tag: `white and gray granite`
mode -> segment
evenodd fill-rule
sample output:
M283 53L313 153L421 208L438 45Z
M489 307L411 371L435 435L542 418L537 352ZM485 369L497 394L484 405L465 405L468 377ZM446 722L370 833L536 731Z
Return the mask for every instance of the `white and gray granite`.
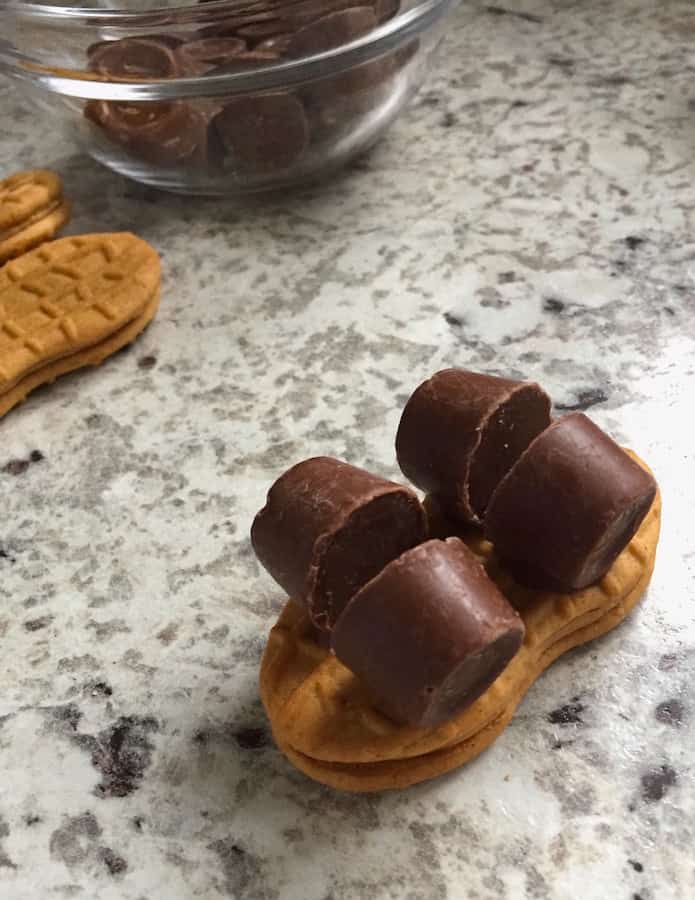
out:
M695 329L695 12L690 0L504 0L505 8L466 5L454 18L435 76L381 144L344 175L319 188L245 205L162 196L107 173L36 117L9 85L0 84L0 169L50 165L62 173L76 204L72 231L135 228L164 254L165 290L160 316L137 343L96 370L72 375L42 390L0 422L0 660L0 896L5 900L35 898L311 900L410 898L676 900L695 891L695 655L693 418ZM564 409L582 409L651 462L660 480L665 504L663 536L654 580L644 604L613 634L562 659L537 682L499 742L465 769L402 793L358 798L322 788L295 772L272 745L256 689L260 652L282 597L251 555L248 526L271 480L291 461L326 452L395 476L393 435L402 401L423 376L449 363L540 379Z

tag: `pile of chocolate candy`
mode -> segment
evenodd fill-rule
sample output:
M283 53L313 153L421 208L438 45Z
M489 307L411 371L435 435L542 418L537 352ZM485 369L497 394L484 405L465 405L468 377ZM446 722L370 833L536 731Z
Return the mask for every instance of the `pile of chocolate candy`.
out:
M525 624L460 536L476 530L493 544L496 557L520 584L539 590L572 593L601 579L631 539L654 501L657 486L652 476L581 412L552 420L550 397L537 385L450 368L434 375L414 392L403 411L396 440L397 459L404 474L427 494L424 506L412 490L335 459L320 457L297 463L274 483L252 526L252 544L261 563L294 600L305 607L315 627L316 638L363 681L384 713L399 722L427 728L457 715L486 690L520 649Z
M247 175L260 175L287 170L299 162L310 146L337 132L345 120L371 108L375 102L372 92L385 82L414 55L416 42L354 68L311 81L297 88L248 93L212 100L128 103L100 100L87 102L84 115L107 138L143 162L166 167L185 165L218 170L226 168ZM98 43L88 49L88 67L98 76L115 81L188 78L248 71L286 60L296 60L343 46L367 33L397 13L400 0L362 0L362 5L355 5L356 0L265 0L247 5L236 4L230 14L184 38L162 33Z

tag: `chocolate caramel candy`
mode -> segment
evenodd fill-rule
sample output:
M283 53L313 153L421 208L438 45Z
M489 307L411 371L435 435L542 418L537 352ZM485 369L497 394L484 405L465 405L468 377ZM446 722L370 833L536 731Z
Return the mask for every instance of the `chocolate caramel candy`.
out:
M418 487L437 496L442 506L451 516L467 522L480 523L494 489L531 441L550 424L550 398L537 384L517 381L452 368L440 371L418 387L409 399L402 414L396 438L396 451L399 465L405 476Z
M494 543L496 552L518 581L532 587L565 591L579 590L599 580L608 570L635 533L654 500L657 487L653 477L634 461L609 437L582 413L573 413L557 420L533 441L498 486L489 503L485 523L485 536Z
M379 24L373 7L362 5L339 10L322 16L296 31L287 45L286 53L289 57L300 58L316 54L345 45L374 29ZM317 79L308 86L307 95L325 105L330 105L335 98L368 90L387 79L393 70L392 56L386 55L322 79Z
M229 100L212 121L211 127L217 134L232 167L245 172L262 174L288 168L298 161L305 151L308 144L308 126L303 107L297 98L288 92L277 92L242 96ZM237 62L243 57L237 57Z
M223 74L270 66L281 58L281 56L277 49L259 46L256 48L242 52L215 69L213 74Z
M375 0L374 5L375 14L379 23L382 23L394 17L400 9L400 0Z
M343 608L357 590L399 554L426 539L426 519L418 498L410 489L333 458L317 457L299 463L282 475L269 489L266 505L256 516L251 531L252 544L259 560L271 575L292 598L306 606L314 623L325 629L332 627Z
M378 23L372 7L364 5L332 12L319 18L295 32L288 48L288 55L295 58L313 55L338 47L351 41L373 29Z
M380 709L395 721L419 727L432 727L456 716L477 699L500 674L520 648L524 634L523 621L487 575L481 563L459 538L431 540L403 553L358 591L339 617L332 634L332 647L339 660L360 678Z
M141 38L127 38L95 45L88 51L90 68L97 73L113 78L166 78L179 76L182 72L175 50L180 42L165 36L152 36Z
M209 141L206 118L200 112L184 102L160 102L124 103L112 101L89 101L85 107L85 116L102 129L106 136L143 161L159 165L170 166L192 163L203 164L209 161Z
M186 75L204 74L228 64L247 50L246 42L240 38L233 37L231 38L202 38L182 44L175 52L182 71Z
M268 52L276 54L278 59L285 53L292 38L292 34L278 34L262 41L255 46L254 50L261 53Z

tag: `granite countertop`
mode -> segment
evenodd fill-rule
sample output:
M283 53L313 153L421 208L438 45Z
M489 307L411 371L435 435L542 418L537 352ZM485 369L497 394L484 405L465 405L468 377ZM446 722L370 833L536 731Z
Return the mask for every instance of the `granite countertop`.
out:
M693 413L695 341L695 102L692 3L648 0L505 0L510 10L471 4L455 14L435 76L377 149L327 186L254 203L202 202L156 194L109 173L77 151L5 83L0 84L0 174L41 164L60 171L75 202L72 231L135 229L162 251L164 300L156 321L136 343L95 370L71 375L40 391L0 422L0 631L2 654L0 713L0 896L4 899L265 900L597 898L652 900L692 897L695 883L695 670ZM561 659L536 683L497 744L464 769L401 793L356 797L323 788L293 770L272 744L256 687L260 654L283 597L255 560L248 539L250 521L272 479L296 459L325 452L396 477L393 438L401 404L420 379L449 364L541 380L563 410L581 409L648 460L659 477L664 499L663 533L654 580L643 604L612 634Z

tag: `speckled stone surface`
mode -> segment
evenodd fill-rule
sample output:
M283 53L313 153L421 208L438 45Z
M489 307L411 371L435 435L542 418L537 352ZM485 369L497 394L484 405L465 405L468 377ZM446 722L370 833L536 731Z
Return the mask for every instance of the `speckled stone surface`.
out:
M134 228L162 251L165 276L162 309L138 343L92 372L74 374L39 392L0 422L0 659L0 896L5 900L36 898L307 900L575 898L661 900L694 896L695 596L693 407L695 343L695 14L691 2L508 0L509 12L473 4L455 14L436 75L377 149L328 186L243 206L159 196L106 172L39 120L8 84L0 84L0 173L49 164L63 175L75 204L72 231ZM650 462L664 495L663 535L653 585L633 616L611 635L562 659L533 687L507 731L492 748L463 770L399 794L358 798L319 787L293 770L271 743L256 687L260 653L283 597L252 556L247 531L271 481L287 464L311 454L330 453L395 477L393 438L401 404L421 378L450 363L542 380L562 410L581 409Z

